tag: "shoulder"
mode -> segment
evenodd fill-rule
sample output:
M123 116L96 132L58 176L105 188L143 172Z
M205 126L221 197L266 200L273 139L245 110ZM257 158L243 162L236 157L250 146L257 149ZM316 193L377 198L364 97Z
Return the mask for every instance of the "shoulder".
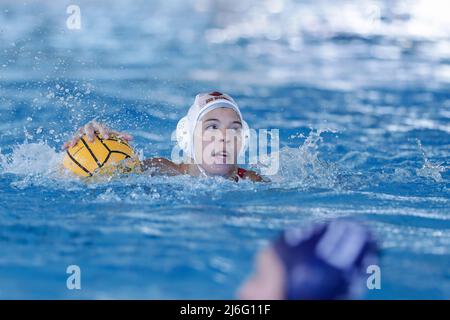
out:
M250 170L247 170L242 168L238 168L238 176L243 179L248 179L255 182L267 182L267 180L265 179L260 175L254 171Z

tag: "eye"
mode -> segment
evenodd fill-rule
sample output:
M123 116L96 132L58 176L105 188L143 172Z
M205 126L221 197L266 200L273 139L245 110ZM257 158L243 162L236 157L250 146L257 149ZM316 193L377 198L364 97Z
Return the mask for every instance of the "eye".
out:
M205 129L208 130L214 130L218 129L218 128L217 124L209 124L211 125L207 125Z

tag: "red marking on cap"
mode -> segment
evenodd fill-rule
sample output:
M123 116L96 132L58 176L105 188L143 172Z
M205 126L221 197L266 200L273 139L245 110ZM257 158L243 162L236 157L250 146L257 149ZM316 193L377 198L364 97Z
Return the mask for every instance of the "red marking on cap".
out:
M208 94L214 96L219 96L224 95L222 93L215 91L211 93Z

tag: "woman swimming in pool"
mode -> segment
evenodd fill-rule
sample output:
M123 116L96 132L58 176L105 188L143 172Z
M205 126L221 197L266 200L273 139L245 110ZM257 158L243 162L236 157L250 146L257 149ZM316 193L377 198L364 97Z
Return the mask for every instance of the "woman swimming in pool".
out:
M248 179L252 181L266 181L254 171L239 168L237 158L244 153L249 139L249 129L247 124L244 120L237 104L229 95L218 92L212 92L197 95L186 116L178 122L176 135L178 144L183 151L184 161L178 164L164 158L150 158L143 161L140 169L151 174L172 175L187 174L193 176L220 176L237 181L241 179ZM132 136L126 133L116 132L99 123L93 121L80 128L72 139L64 144L63 148L73 147L84 133L89 141L93 141L95 132L107 140L111 135L115 135L127 141L132 140Z

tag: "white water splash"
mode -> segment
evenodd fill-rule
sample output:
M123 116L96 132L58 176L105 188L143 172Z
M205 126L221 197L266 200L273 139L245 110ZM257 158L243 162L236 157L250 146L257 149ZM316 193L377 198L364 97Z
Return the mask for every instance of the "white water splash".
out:
M323 141L321 134L325 132L334 132L328 129L318 130L312 130L301 145L297 148L283 147L279 152L279 158L280 164L278 174L268 177L273 182L264 187L289 188L299 188L303 189L314 188L332 188L336 186L337 168L335 164L326 162L319 158L319 146ZM32 177L34 182L40 184L38 180L53 179L55 188L62 183L65 189L70 181L80 180L68 174L61 166L64 153L60 153L44 143L25 143L15 147L10 155L4 155L0 153L0 161L1 173L11 173L26 179L19 181L15 181L15 187L18 183L24 188ZM88 188L95 188L109 184L129 185L142 184L165 185L170 184L181 188L177 194L179 198L183 192L187 195L192 194L192 190L197 194L205 192L213 196L216 192L220 194L225 190L253 190L257 187L253 182L241 181L238 186L227 180L219 177L203 179L191 179L187 177L146 177L131 176L121 178L119 182L117 179L96 179L84 186ZM100 201L118 196L107 192L98 199Z
M279 154L280 168L277 175L270 177L270 179L278 184L282 184L288 187L311 188L332 188L336 186L338 169L335 164L326 162L320 159L319 146L323 141L322 133L335 131L328 129L320 129L316 130L312 129L302 145L297 148L293 148L285 147L280 150Z
M41 175L49 177L55 176L60 170L62 161L63 153L59 153L45 143L25 143L16 146L11 154L7 156L2 154L0 158L2 171L0 173L10 173L20 175Z
M430 178L439 183L444 181L441 175L441 172L445 172L446 168L440 163L433 163L429 160L421 143L420 140L417 140L417 144L419 149L422 154L423 159L424 163L421 169L416 169L416 174L421 177Z

